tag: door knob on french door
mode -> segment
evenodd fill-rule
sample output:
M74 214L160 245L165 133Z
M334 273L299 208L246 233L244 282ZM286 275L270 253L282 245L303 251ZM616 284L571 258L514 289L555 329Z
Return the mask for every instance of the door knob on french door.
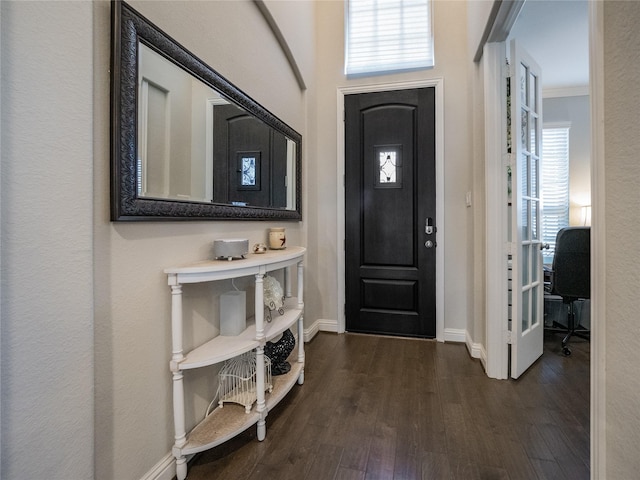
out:
M436 242L429 240L428 239L425 243L425 247L428 248L433 248L437 246Z
M546 250L550 249L550 245L547 243L541 243L540 246L540 250L545 250L546 248Z

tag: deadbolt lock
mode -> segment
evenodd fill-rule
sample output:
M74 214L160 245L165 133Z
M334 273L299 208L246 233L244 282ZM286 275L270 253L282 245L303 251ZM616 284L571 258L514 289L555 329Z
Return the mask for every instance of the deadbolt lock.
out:
M437 231L436 227L433 225L433 221L431 217L427 217L425 220L425 233L429 235L433 234Z

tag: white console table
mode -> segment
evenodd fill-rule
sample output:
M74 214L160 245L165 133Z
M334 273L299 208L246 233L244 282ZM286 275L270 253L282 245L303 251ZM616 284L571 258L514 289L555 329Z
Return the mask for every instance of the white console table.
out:
M222 260L206 261L184 266L165 269L172 296L172 356L170 367L173 377L173 405L175 436L173 454L176 459L177 480L185 480L187 473L186 456L212 448L232 438L252 425L257 423L257 436L261 442L266 436L266 417L269 411L289 392L296 382L301 385L304 381L303 302L303 259L306 249L302 247L288 247L283 250L270 250L263 254L249 254L247 258L230 261ZM255 276L255 316L247 320L247 329L237 336L217 336L189 352L184 352L182 338L183 330L182 289L183 284L207 282L236 278ZM256 349L256 369L257 401L248 414L241 405L230 405L216 408L187 434L185 425L184 370L207 367ZM264 356L264 345L291 327L297 322L298 327L297 348L291 355L291 370L286 374L273 377L273 391L265 393ZM265 322L264 305L263 277L269 272L284 269L285 310L283 315L275 314L271 322ZM292 296L290 269L297 264L297 297Z

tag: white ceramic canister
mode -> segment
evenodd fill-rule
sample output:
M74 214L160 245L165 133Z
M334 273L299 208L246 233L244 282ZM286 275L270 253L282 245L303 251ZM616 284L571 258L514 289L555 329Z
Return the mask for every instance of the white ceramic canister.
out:
M285 227L275 227L269 229L269 248L277 250L286 248L286 242Z

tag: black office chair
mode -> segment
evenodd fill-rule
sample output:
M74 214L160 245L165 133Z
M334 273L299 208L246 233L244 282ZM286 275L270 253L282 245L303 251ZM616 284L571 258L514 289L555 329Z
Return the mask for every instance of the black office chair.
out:
M568 227L560 230L557 235L553 263L551 293L562 297L563 303L568 305L568 317L566 334L562 341L562 350L565 356L572 354L567 344L572 335L589 340L589 331L576 322L575 301L590 298L590 227ZM557 328L553 331L562 331Z

